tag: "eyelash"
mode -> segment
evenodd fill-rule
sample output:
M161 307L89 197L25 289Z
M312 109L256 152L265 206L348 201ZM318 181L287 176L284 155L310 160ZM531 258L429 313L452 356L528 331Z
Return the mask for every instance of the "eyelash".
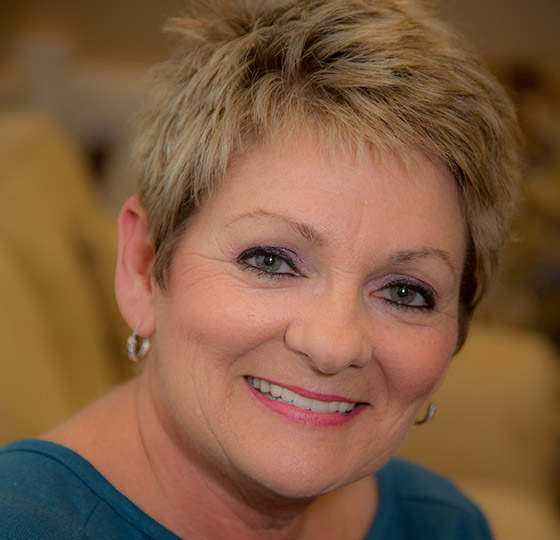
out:
M262 276L274 278L288 278L302 275L302 273L294 260L294 258L290 256L286 250L270 246L256 246L243 251L237 258L237 262L245 268L253 271ZM274 257L287 264L294 272L282 272L268 271L248 262L252 258L262 256L263 257L270 256Z
M424 299L425 305L412 305L390 299L385 297L383 298L392 308L400 310L431 311L436 307L435 296L432 290L422 285L415 281L407 279L397 279L392 281L383 287L382 291L389 291L394 288L402 287L406 287L412 292L420 295Z

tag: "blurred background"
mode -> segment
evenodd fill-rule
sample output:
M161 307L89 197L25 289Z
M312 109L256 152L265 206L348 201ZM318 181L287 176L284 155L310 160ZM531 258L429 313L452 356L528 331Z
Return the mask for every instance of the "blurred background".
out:
M69 0L1 0L0 5L0 370L0 444L21 437L37 435L65 418L132 373L123 353L127 332L113 300L112 277L116 246L115 212L133 190L135 178L128 167L131 118L150 90L141 82L149 67L170 55L174 42L160 31L165 19L180 12L181 0L97 0L93 2ZM523 538L560 538L558 369L560 365L560 0L440 0L437 10L478 47L499 79L504 83L517 107L525 138L525 166L524 203L514 226L514 241L506 248L501 276L479 312L466 346L452 364L448 380L436 397L440 408L437 421L424 428L416 428L402 450L405 457L412 457L451 476L486 508L500 540Z

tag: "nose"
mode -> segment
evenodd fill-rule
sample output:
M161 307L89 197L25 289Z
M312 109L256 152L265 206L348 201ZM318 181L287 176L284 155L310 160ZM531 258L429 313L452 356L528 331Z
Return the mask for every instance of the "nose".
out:
M309 364L318 371L325 374L335 374L351 366L362 367L370 360L372 353L372 348L368 338L368 325L364 306L357 294L343 294L334 291L326 294L321 294L311 300L306 302L293 321L288 326L285 332L285 342L290 349L304 356Z

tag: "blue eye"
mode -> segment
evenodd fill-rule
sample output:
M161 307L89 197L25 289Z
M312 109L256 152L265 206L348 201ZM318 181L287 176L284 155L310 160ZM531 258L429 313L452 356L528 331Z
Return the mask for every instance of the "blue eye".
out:
M416 283L405 281L400 281L391 284L383 290L383 297L391 303L399 307L417 309L423 309L430 310L434 308L435 304L435 300L433 292L426 288Z
M258 246L250 249L243 252L237 259L240 264L259 273L274 276L295 276L299 274L298 268L291 257L284 250L273 247L262 247Z

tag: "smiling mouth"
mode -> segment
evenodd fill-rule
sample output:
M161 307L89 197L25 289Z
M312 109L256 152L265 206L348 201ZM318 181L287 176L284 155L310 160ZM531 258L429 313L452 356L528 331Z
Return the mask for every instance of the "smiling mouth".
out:
M303 410L308 410L318 413L333 413L348 414L359 404L341 401L325 401L307 398L298 394L293 391L283 387L255 377L247 376L246 379L253 388L269 399L282 402L299 408Z

